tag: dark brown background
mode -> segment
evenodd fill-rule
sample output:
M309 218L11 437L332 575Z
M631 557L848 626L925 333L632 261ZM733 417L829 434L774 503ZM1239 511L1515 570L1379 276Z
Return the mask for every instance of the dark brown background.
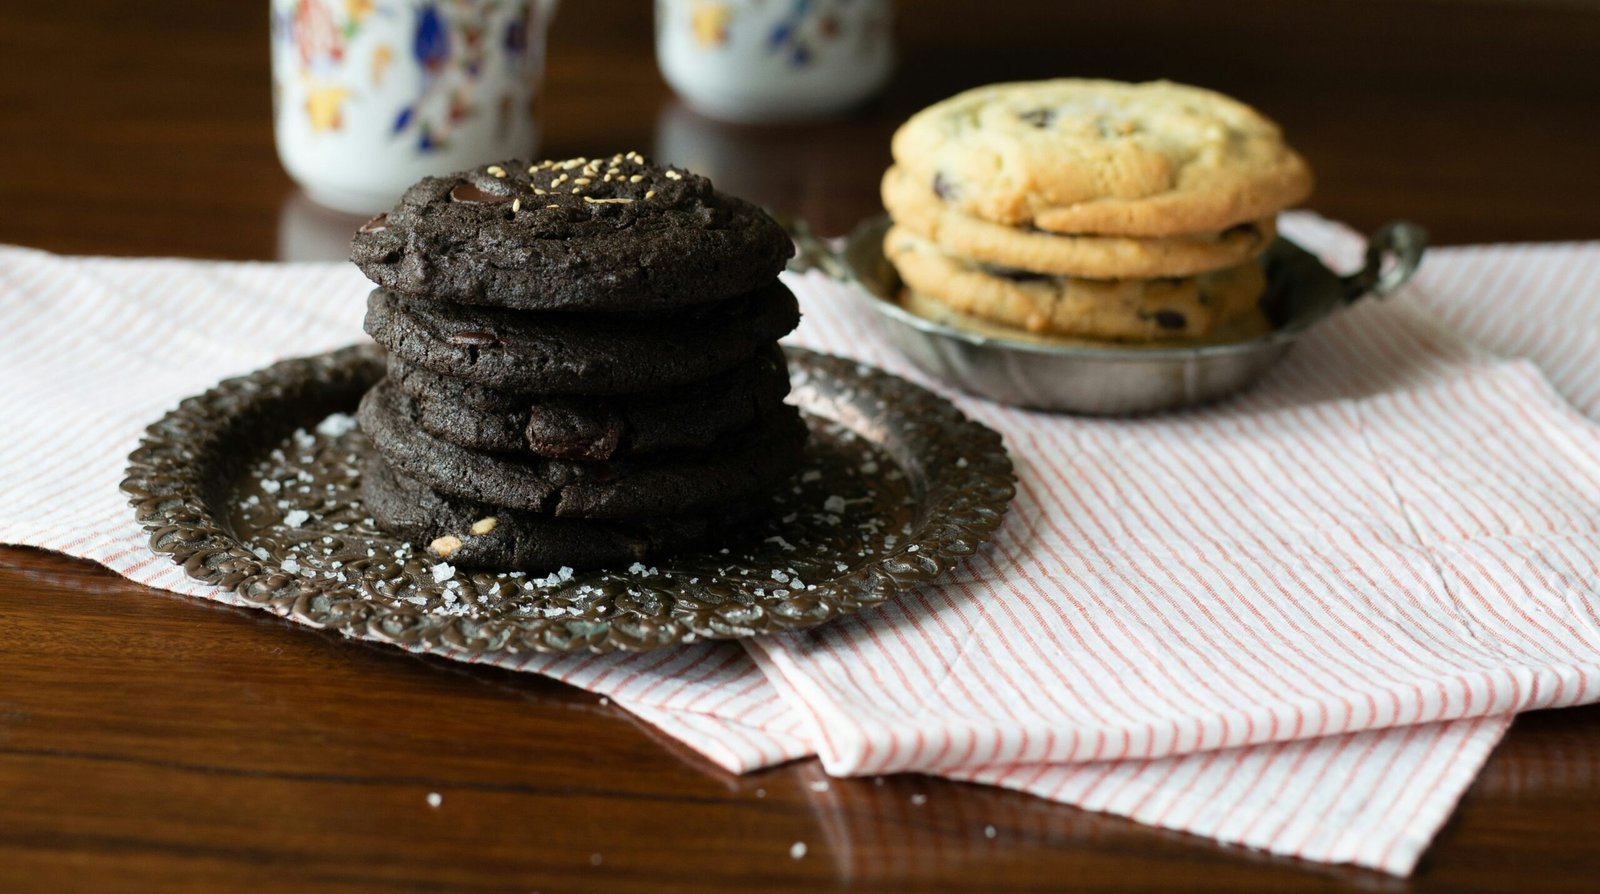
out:
M1008 793L911 777L834 783L829 793L812 793L813 761L737 779L716 770L594 697L543 680L416 658L288 626L268 617L154 593L82 563L28 550L0 548L0 891L426 890L430 891L721 890L840 888L987 890L1105 889L1140 886L1219 890L1590 890L1600 873L1600 708L1522 717L1412 881L1275 859ZM1366 229L1400 214L1428 224L1439 243L1600 237L1600 7L1596 3L1332 0L1214 4L1149 0L1113 4L928 0L900 4L903 63L887 95L851 121L799 128L737 128L701 121L672 102L652 63L647 2L567 2L555 25L546 99L548 155L598 154L636 147L704 168L722 185L840 232L873 210L889 132L911 110L960 88L1006 78L1077 75L1190 80L1246 97L1278 119L1321 174L1312 208ZM7 3L0 20L0 240L69 252L245 258L339 256L349 221L308 208L276 164L270 137L265 4L248 0ZM803 861L787 856L795 840L811 847ZM444 793L440 810L425 806L428 791Z

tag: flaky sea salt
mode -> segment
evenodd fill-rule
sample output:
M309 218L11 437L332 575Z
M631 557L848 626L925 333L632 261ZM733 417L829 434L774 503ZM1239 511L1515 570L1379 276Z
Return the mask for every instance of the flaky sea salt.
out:
M928 797L924 794L913 794L910 798L911 803L916 806L921 806L927 803Z
M796 841L791 846L789 852L792 859L798 860L803 858L807 852L807 846L805 842L801 841Z
M824 511L835 514L839 514L844 513L847 507L847 503L844 497L837 495L832 495L826 499L823 505Z
M432 808L436 809L440 807L442 803L442 794L435 792L430 792L426 797L427 804Z
M309 513L301 509L295 509L286 513L283 518L283 524L292 528L297 528L303 525L309 518Z
M810 782L810 789L815 792L825 792L830 790L830 785L828 781L824 780Z
M334 413L322 420L316 427L317 433L327 437L338 437L348 433L355 429L357 425L355 418L348 414L342 413Z
M454 578L456 571L455 567L445 561L432 566L430 570L432 577L436 583L443 583Z
M292 574L297 574L301 571L301 567L297 561L293 558L287 558L281 563L280 567L285 573Z
M260 487L265 493L272 494L278 493L281 489L281 484L276 479L265 478L260 481Z

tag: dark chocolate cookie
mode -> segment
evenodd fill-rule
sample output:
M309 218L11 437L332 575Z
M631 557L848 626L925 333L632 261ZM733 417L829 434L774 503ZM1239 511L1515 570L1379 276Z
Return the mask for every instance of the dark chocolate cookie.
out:
M687 385L742 364L799 324L799 307L789 290L776 280L747 295L663 314L579 314L506 311L441 304L375 289L369 297L365 330L392 353L424 369L505 390L545 394L619 394Z
M703 450L598 462L581 462L477 451L458 446L431 435L420 426L415 402L385 379L366 393L357 415L364 431L393 467L440 491L461 499L566 518L617 519L679 515L738 500L753 500L789 478L800 462L807 429L797 410L785 404L776 405L750 428Z
M566 566L575 570L640 562L703 543L726 542L766 513L766 501L730 504L703 515L604 522L560 519L451 498L392 468L375 450L364 457L361 484L363 503L380 526L414 543L417 548L452 564L493 569L544 572Z
M532 310L627 311L668 308L720 300L754 290L777 276L793 253L793 243L781 227L753 204L716 192L706 178L679 169L657 167L634 152L609 158L540 162L507 161L448 176L425 178L406 192L395 209L368 222L353 238L352 259L372 281L391 291L468 304Z
M708 446L721 437L754 424L760 409L781 402L791 387L782 351L774 345L746 364L683 388L607 397L529 395L503 391L430 372L391 355L388 365L389 381L415 400L420 426L442 439L467 448L505 452L527 451L546 458L592 460Z

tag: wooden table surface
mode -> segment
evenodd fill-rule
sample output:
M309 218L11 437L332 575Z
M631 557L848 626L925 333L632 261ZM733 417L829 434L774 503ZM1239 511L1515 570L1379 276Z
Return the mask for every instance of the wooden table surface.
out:
M1600 864L1600 707L1531 714L1520 719L1412 879L1293 863L1006 792L915 777L838 782L817 794L815 761L738 778L720 771L595 697L543 679L424 659L295 627L267 616L149 591L83 562L25 549L0 548L0 891L501 891L901 889L1514 890L1593 890ZM1400 214L1428 224L1439 243L1600 237L1600 7L1592 2L1329 1L1224 5L1152 0L1114 4L922 2L900 4L903 63L886 96L852 120L797 128L735 128L700 120L673 101L652 63L648 2L567 3L554 29L546 102L548 155L599 154L635 148L705 170L722 186L839 232L873 210L889 132L912 109L963 87L1001 79L1073 74L1190 80L1246 97L1278 118L1321 175L1312 208L1366 229ZM10 3L0 15L0 240L68 252L268 259L342 256L350 222L308 206L276 164L270 134L265 12L258 1ZM809 842L805 859L789 858L792 841Z

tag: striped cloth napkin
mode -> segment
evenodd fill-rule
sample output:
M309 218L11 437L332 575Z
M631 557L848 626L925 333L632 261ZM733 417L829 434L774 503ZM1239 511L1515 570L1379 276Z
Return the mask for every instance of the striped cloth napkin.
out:
M499 663L601 692L723 766L742 772L817 752L836 775L916 770L1002 786L1278 853L1408 873L1517 710L1593 700L1600 685L1593 544L1600 480L1592 455L1598 431L1559 399L1533 366L1460 343L1451 329L1498 353L1533 358L1584 412L1600 411L1600 390L1588 365L1599 330L1600 245L1438 250L1404 300L1354 309L1309 338L1261 388L1221 408L1148 420L1113 422L1044 416L957 397L967 411L1005 434L1024 483L996 548L957 575L865 618L748 645L710 644L639 656L532 656ZM23 248L0 249L0 491L0 540L84 556L145 584L231 603L233 596L193 582L147 547L115 485L141 429L183 396L286 355L316 352L357 339L366 283L348 266L61 258ZM790 279L808 313L796 342L877 363L912 377L843 288L812 275ZM1285 232L1347 266L1360 240L1311 215L1290 215Z

